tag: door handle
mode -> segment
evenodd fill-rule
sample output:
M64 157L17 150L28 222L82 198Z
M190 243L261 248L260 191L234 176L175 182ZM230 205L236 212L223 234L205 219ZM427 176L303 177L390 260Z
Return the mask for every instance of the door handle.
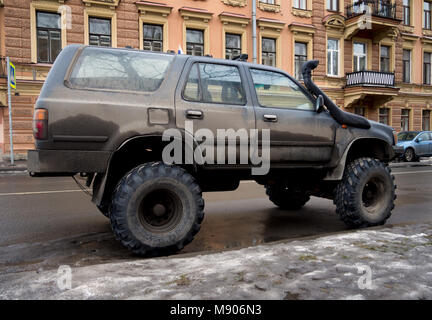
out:
M278 121L278 117L275 115L271 115L267 114L263 116L265 121L270 122L276 122Z
M203 117L203 112L199 110L187 110L186 113L186 117L190 119L202 119Z

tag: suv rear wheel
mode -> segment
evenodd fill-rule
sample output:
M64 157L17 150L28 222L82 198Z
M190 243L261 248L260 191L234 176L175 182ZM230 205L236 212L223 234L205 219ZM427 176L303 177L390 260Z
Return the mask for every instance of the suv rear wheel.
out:
M138 166L125 175L121 180L114 191L110 216L112 228L117 238L134 253L143 256L152 256L170 254L180 250L186 245L191 242L199 230L204 216L204 202L200 188L193 177L180 167L166 165L161 162L155 162Z
M305 205L310 199L310 196L299 190L293 190L285 186L280 185L276 184L277 185L266 185L266 193L269 197L270 201L271 201L280 208L284 210L294 210L299 209Z
M336 206L336 212L344 223L353 228L368 227L382 225L388 220L394 207L394 200L396 199L395 190L394 179L388 166L378 160L370 158L361 158L353 161L347 165L342 181L339 183L335 190L334 202Z

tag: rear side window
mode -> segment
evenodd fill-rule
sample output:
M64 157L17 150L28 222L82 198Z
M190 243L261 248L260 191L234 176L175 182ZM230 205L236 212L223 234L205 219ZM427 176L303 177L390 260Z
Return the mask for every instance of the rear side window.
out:
M263 70L251 69L251 73L253 80L256 92L260 105L264 107L275 108L297 109L304 110L314 110L314 106L308 97L304 94L299 86L286 76L281 73Z
M238 105L244 105L246 101L240 74L238 68L234 66L208 63L194 63L189 74L188 80L184 89L183 96L186 100L209 103L231 104Z
M174 57L160 54L152 54L122 50L103 50L89 47L84 49L77 61L69 79L69 83L74 87L85 88L113 90L153 92L159 88Z

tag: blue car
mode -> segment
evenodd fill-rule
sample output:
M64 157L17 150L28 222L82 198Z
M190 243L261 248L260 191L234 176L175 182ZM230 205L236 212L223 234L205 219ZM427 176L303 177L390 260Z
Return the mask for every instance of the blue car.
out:
M409 131L405 132L400 132L398 135L398 141L397 146L404 147L403 159L408 162L419 161L419 157L423 157L432 156L432 132L430 131L414 132L416 131Z

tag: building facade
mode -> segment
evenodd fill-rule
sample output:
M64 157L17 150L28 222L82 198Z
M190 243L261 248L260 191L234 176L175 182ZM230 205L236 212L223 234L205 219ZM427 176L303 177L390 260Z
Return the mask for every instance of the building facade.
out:
M350 112L361 114L370 119L391 125L397 130L430 130L432 106L432 1L412 0L256 0L257 62L282 68L299 78L302 64L309 59L317 59L321 62L314 74L314 79L339 106ZM165 0L147 1L125 0L0 0L0 150L5 153L9 152L9 133L5 57L9 56L16 67L17 87L12 96L12 106L14 152L23 154L33 147L32 126L33 106L51 66L61 49L69 44L77 43L102 46L125 47L156 51L183 50L186 54L203 55L230 59L246 52L251 62L253 55L252 0Z

